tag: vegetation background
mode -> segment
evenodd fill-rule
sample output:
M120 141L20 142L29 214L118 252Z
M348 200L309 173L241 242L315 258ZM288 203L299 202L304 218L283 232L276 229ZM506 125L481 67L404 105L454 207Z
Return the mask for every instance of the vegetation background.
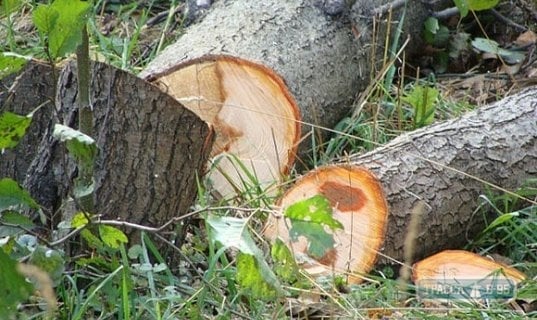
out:
M35 232L36 223L22 214L29 210L39 211L39 205L11 179L0 180L0 295L0 314L9 319L223 319L234 318L255 319L374 318L491 318L524 319L536 315L537 281L537 177L528 177L515 193L533 203L508 194L499 194L493 190L482 195L475 214L494 213L496 217L466 249L484 255L492 255L528 274L528 280L520 286L516 298L508 303L497 301L452 301L448 305L427 303L417 299L414 286L398 280L397 267L389 266L374 271L367 283L350 287L337 277L318 283L300 271L284 246L269 246L259 234L265 218L273 209L274 200L259 190L245 190L240 202L221 203L206 191L206 181L199 181L197 202L186 216L190 217L185 244L180 247L168 244L181 258L177 264L170 265L156 243L170 240L170 236L148 227L133 242L114 223L98 223L87 213L81 212L59 225ZM511 81L529 70L537 70L530 48L535 49L535 37L523 51L503 47L522 36L530 37L537 24L536 5L517 0L517 7L534 14L523 26L501 14L510 2L488 1L488 8L468 14L465 19L431 17L423 27L423 36L428 44L423 57L390 66L383 79L372 79L367 106L357 119L350 116L340 121L331 140L315 145L308 168L328 163L346 154L365 152L389 141L401 133L454 117L492 101L531 82ZM165 47L179 37L184 28L202 18L211 3L155 0L142 2L114 1L87 2L56 0L50 4L32 0L3 0L0 9L0 78L17 71L29 57L56 65L75 54L87 32L88 56L136 74ZM22 135L31 117L2 113L0 123L0 147L5 150L16 139L8 133L14 127ZM92 152L91 142L78 131L68 131L58 135L72 145L70 150L75 156ZM83 253L73 256L65 254L62 238L56 235L65 230L75 230L85 249ZM414 76L398 77L396 70L412 70L416 65L432 71L420 79ZM506 19L504 34L485 27L491 19L498 19L497 14ZM498 90L483 90L479 76L488 73L487 83ZM453 1L460 9L470 1ZM484 59L490 53L503 59ZM501 55L495 45L502 46Z

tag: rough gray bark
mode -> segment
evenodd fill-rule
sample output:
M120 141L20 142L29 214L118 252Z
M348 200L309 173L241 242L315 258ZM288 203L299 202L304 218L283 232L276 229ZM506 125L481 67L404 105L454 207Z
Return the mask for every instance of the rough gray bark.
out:
M48 65L39 63L31 60L17 76L8 77L0 81L0 113L9 111L21 115L28 115L39 106L42 106L33 115L31 124L25 136L14 149L5 150L0 157L0 176L12 178L21 184L25 181L28 167L35 156L40 142L54 115L53 111L54 86L52 72L52 68Z
M311 134L314 127L309 124L331 128L345 115L350 112L355 95L369 84L372 65L369 50L374 46L383 46L385 42L381 40L372 45L371 41L373 10L390 1L378 0L356 1L351 10L347 8L337 15L328 15L336 13L320 1L303 0L265 1L250 0L242 1L221 0L216 2L201 22L188 28L178 41L164 50L139 76L148 79L152 79L184 62L210 54L226 54L263 64L271 68L283 78L300 107L304 123L302 134ZM412 1L412 9L407 11L407 33L419 34L416 29L421 29L422 23L427 16L427 12L420 1ZM381 56L384 50L377 47L376 52ZM308 144L312 141L310 136L304 140ZM385 39L380 34L377 39Z
M204 173L213 138L212 129L196 115L154 86L135 76L102 63L94 63L92 67L91 99L94 112L94 132L99 151L95 166L95 212L109 219L117 218L142 225L158 227L174 217L188 212L196 195L196 179ZM53 215L72 188L73 180L76 176L75 163L67 154L62 144L51 136L54 124L59 122L76 128L76 108L77 85L75 63L70 63L61 71L57 86L56 106L49 104L44 110L48 116L35 118L29 137L22 141L14 155L1 155L0 176L13 174L45 208L54 224L59 221ZM44 101L53 99L54 85L48 66L37 65L26 69L8 95L11 100L3 99L5 109L25 114ZM51 115L58 115L58 120Z
M417 260L443 249L460 248L484 228L484 218L481 213L473 214L479 203L479 196L486 193L488 188L497 193L503 193L481 181L485 181L511 191L522 185L526 179L537 175L537 88L532 88L465 115L460 118L426 127L411 133L402 135L386 145L366 154L353 156L347 161L371 169L381 181L388 199L390 211L387 233L383 254L403 262L404 241L412 212L421 200L425 204L416 236L416 240L413 257ZM380 256L380 263L391 262Z

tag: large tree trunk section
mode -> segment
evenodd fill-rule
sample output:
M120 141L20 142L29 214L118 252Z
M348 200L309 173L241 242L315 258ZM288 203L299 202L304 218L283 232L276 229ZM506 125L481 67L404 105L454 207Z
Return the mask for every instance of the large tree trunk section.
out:
M216 2L201 22L188 28L178 41L164 50L139 76L148 79L156 79L178 65L208 55L228 55L264 65L283 78L298 103L304 123L302 130L304 135L312 134L313 125L331 128L345 115L350 111L355 94L368 85L372 66L369 54L372 46L384 45L384 40L371 44L373 9L389 1L356 1L351 11L347 10L331 17L327 12L334 13L330 10L323 11L322 1L318 1L316 6L312 1L300 0L274 1L236 1L222 0ZM420 2L415 1L407 14L408 27L412 34L416 34L417 25L421 26L428 13ZM311 145L312 136L304 138L300 154L304 157L308 145ZM381 57L384 51L379 48L375 52ZM380 34L378 39L385 39Z
M216 138L211 154L214 169L208 173L214 190L219 196L225 197L235 195L238 191L261 188L273 195L293 165L300 136L300 121L298 108L282 80L267 68L247 61L227 56L206 56L201 59L186 61L158 77L154 82L164 91L171 95L215 128Z
M116 218L138 224L157 227L167 222L172 218L188 212L196 196L196 180L205 173L205 168L213 142L214 133L206 123L172 97L165 94L156 87L131 74L101 63L94 63L92 67L91 100L94 112L94 134L99 150L95 166L95 212L106 218ZM45 133L37 151L27 156L35 156L26 174L26 187L40 200L41 195L46 194L45 204L53 213L67 196L76 175L75 163L66 153L61 144L54 139L51 133L55 121L40 119L40 127ZM62 123L76 128L77 77L74 64L70 63L59 74L56 109ZM39 104L41 100L27 101L29 105ZM34 145L37 141L28 141Z
M404 245L412 212L416 210L420 202L424 203L413 251L414 259L420 259L443 249L460 248L484 228L484 215L474 212L479 204L479 197L489 190L498 194L504 191L494 188L491 184L510 190L520 187L526 179L537 174L537 87L519 93L465 115L460 118L429 126L401 136L386 145L366 154L352 156L344 163L351 163L369 168L380 180L386 193L390 209L390 214L383 254L399 261L404 261ZM390 262L382 257L380 262Z

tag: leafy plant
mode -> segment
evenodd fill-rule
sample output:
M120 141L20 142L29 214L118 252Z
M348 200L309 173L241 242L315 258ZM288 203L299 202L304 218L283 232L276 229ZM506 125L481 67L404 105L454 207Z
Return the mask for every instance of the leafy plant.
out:
M414 128L418 128L430 124L434 121L434 117L435 107L439 95L439 91L436 88L425 86L418 85L413 87L411 91L401 98L402 101L412 106L414 116L413 119L414 124Z

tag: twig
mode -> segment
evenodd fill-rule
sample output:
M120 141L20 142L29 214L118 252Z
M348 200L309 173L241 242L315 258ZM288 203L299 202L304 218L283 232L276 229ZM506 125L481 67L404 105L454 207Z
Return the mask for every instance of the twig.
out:
M434 12L432 13L432 17L443 20L447 19L460 13L457 7L451 7L453 8L448 8L440 11Z
M506 17L496 10L494 9L490 9L490 12L497 18L502 22L520 31L526 31L529 29L528 28L517 23Z
M170 11L171 10L167 10L160 12L152 18L148 19L145 25L148 27L150 27L159 23L163 20L169 15ZM173 15L175 15L183 12L185 7L184 3L174 8L173 13Z
M378 7L377 8L373 10L373 14L381 16L385 14L391 10L399 8L406 4L407 0L394 0L394 1Z

